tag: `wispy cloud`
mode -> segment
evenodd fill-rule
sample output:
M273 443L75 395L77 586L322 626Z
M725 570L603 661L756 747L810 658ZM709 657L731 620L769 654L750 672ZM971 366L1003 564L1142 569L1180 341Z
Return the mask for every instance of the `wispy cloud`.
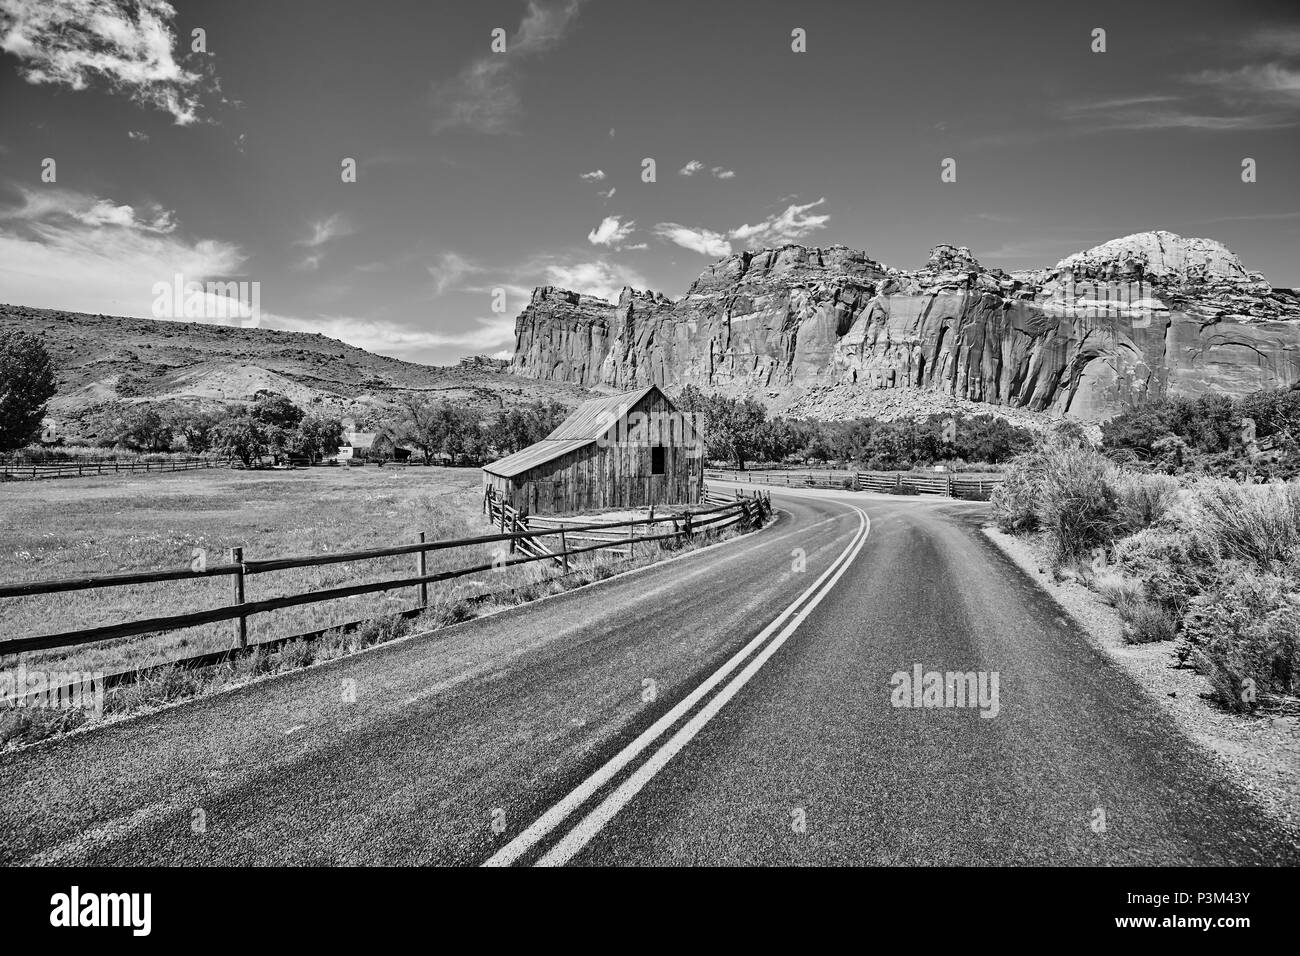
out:
M442 254L438 263L427 267L429 273L433 279L435 294L440 296L449 290L455 289L463 278L469 275L484 272L483 267L453 251Z
M0 48L20 59L19 73L28 83L53 85L85 91L97 77L113 92L124 93L137 102L169 113L178 126L197 122L204 74L183 68L172 53L177 40L171 24L177 11L164 0L0 0Z
M324 256L323 246L335 238L351 234L353 230L349 222L337 213L324 219L312 223L310 234L302 239L296 240L295 244L307 247L309 251L297 267L309 271L317 270Z
M582 0L529 0L527 11L515 33L507 39L506 52L487 54L474 60L451 80L435 88L435 132L456 127L464 127L487 133L498 134L512 132L521 107L519 94L515 86L520 63L552 49L561 42L579 11Z
M830 217L829 213L813 214L809 211L825 203L824 197L806 204L791 204L781 212L769 216L753 224L746 224L723 232L669 222L657 224L652 231L659 237L677 245L705 255L717 257L728 255L733 251L733 242L747 249L775 246L804 239L815 231L824 228Z
M606 177L605 172L601 169L597 169L592 171L583 173L579 176L583 181L590 182L598 182L603 181Z
M592 244L618 248L632 235L635 225L634 221L622 222L620 216L608 216L603 219L601 223L588 234L588 239Z
M1208 69L1186 76L1188 82L1210 88L1223 98L1230 101L1257 101L1274 102L1281 106L1300 106L1300 70L1280 63L1249 64L1234 70Z
M601 259L583 260L570 257L546 255L534 258L515 271L516 281L531 285L549 285L592 296L610 302L616 301L625 285L640 289L648 288L647 280L637 270Z
M191 282L237 275L245 258L238 246L218 240L181 238L172 212L160 209L142 217L130 206L75 191L51 190L25 194L22 205L0 210L0 284L9 300L35 306L96 313L110 312L148 318L152 313L154 283L171 281L178 272Z
M719 179L730 179L735 177L735 171L719 166L714 166L711 171L714 176Z
M682 168L678 170L679 175L690 177L704 168L704 164L697 160L692 159L685 164Z

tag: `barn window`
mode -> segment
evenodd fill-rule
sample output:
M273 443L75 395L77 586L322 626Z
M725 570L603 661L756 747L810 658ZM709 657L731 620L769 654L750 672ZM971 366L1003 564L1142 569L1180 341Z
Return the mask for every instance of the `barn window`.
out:
M665 474L665 453L666 449L662 446L653 446L651 450L652 454L651 469L652 475L661 475Z

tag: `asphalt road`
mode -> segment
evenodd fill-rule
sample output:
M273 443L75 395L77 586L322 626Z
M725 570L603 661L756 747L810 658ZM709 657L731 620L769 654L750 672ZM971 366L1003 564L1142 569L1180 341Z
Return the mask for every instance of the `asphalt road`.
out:
M1102 658L1047 597L979 533L985 506L947 501L776 491L780 519L765 531L530 605L0 758L0 859L9 864L736 864L1297 863L1300 849L1170 723L1129 678ZM984 706L902 706L891 675L925 671L984 674Z

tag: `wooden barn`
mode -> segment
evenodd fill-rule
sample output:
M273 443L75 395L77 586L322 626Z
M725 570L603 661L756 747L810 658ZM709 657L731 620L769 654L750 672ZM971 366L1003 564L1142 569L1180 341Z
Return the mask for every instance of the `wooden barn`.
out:
M545 439L483 467L485 486L523 514L565 513L585 510L698 504L703 486L702 442L689 416L680 413L656 385L584 403Z

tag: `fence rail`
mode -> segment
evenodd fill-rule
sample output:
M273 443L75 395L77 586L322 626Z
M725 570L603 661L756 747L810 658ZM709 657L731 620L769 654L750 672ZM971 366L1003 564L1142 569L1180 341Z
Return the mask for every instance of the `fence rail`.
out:
M822 488L908 494L933 495L986 501L1004 477L998 473L958 473L924 474L912 472L870 472L839 470L806 471L794 470L772 470L746 471L727 469L706 469L705 478L740 483L784 487Z
M0 656L53 648L68 647L234 620L240 649L247 649L247 621L250 616L285 608L410 587L418 588L420 607L428 606L427 584L542 560L553 560L568 570L571 557L602 550L631 551L637 543L684 537L737 524L747 528L758 527L769 512L768 502L759 494L678 514L596 523L577 522L556 527L529 526L526 518L503 511L491 513L502 529L498 533L441 541L424 541L390 547L289 558L250 560L238 548L232 549L229 563L210 565L201 570L170 569L75 578L0 586L0 599L19 598L111 587L228 576L233 578L230 605L31 637L0 639ZM245 598L246 577L277 571L401 556L415 556L414 573L408 576L250 601ZM426 572L427 553L483 545L505 542L508 552L492 561L435 573ZM558 548L541 539L558 539ZM583 543L572 547L570 539Z
M149 473L186 471L230 466L230 460L213 458L188 458L175 460L153 461L89 460L74 462L64 461L40 463L30 463L0 460L0 477L19 480L88 476L123 473Z

